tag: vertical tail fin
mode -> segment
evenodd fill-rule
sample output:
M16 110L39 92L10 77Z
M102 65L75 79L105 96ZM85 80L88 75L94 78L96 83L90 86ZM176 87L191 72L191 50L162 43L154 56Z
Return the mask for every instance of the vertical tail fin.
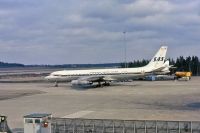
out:
M167 50L167 46L162 46L155 55L152 59L147 66L153 69L157 69L161 67L163 67L163 65L165 61L166 54Z

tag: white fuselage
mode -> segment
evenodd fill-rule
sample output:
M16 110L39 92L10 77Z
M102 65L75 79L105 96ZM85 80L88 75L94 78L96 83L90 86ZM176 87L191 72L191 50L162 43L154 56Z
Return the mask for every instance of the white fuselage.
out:
M145 67L131 68L122 68L104 69L99 69L81 70L67 70L57 71L52 73L48 76L46 78L50 80L59 81L70 81L75 80L81 77L98 76L103 76L108 80L112 81L113 80L124 80L132 79L137 76L143 76L148 73L151 72L149 67L149 70L147 66L143 66Z

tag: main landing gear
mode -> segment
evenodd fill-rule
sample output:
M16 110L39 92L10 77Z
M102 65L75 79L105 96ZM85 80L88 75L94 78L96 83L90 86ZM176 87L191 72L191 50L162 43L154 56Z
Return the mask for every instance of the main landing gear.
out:
M105 83L98 82L98 83L96 87L97 87L110 86L110 83L108 82L103 82Z
M105 82L104 81L103 86L110 86L110 83L109 82Z

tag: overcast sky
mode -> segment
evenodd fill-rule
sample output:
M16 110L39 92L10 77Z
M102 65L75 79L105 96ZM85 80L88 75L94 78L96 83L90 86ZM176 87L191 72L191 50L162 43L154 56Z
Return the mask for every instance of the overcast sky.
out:
M124 47L126 41L127 51L127 60L132 61L138 59L150 59L161 45L168 45L168 57L172 57L194 55L200 56L200 0L0 0L0 61L11 62L15 62L29 64L55 64L86 63L91 63L120 62L124 61ZM126 37L125 42L123 31L126 31L125 35Z

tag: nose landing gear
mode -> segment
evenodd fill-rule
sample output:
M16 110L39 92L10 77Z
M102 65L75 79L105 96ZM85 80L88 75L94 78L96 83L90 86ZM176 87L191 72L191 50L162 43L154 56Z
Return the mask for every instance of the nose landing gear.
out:
M56 80L54 87L58 87L58 82Z

